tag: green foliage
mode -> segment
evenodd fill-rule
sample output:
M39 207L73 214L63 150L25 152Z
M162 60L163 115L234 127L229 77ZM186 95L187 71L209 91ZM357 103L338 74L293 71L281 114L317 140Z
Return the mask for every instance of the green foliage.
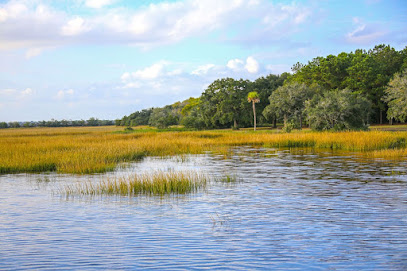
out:
M292 120L296 127L301 128L302 126L302 120L304 116L305 101L311 98L316 91L314 87L308 87L307 85L294 82L295 83L290 83L280 87L276 90L273 93L269 98L270 104L264 109L263 114L267 119L271 116L275 115L279 118L284 118L284 126L287 131L288 120Z
M223 79L215 80L204 92L201 97L201 107L203 120L206 127L212 128L219 128L232 126L236 129L238 125L245 126L250 123L250 119L249 106L246 101L246 95L250 90L251 86L250 81L241 79L238 81L231 78L225 78Z
M262 124L266 123L266 119L260 114L264 111L265 107L269 105L269 97L278 87L282 86L285 80L290 77L290 73L284 73L280 75L275 75L271 74L265 77L261 77L255 80L252 84L252 89L256 89L259 95L260 102L256 104L256 113L258 117L258 123ZM273 116L269 118L275 119Z
M187 128L197 129L200 130L205 128L205 125L200 108L201 108L201 99L199 98L192 98L192 97L185 101L183 101L187 104L182 108L181 112L182 116L180 123L182 125Z
M378 45L369 51L363 50L359 50L349 53L342 53L337 56L331 55L324 57L319 57L315 58L306 65L298 63L293 66L292 70L295 74L287 80L293 82L304 83L308 85L317 84L328 90L349 88L358 93L362 94L372 103L373 113L373 120L376 122L382 122L382 114L386 109L386 104L383 103L384 89L392 77L394 73L401 71L403 65L407 65L407 47L402 51L397 51L393 48L387 45Z
M370 102L364 97L362 95L353 93L347 89L334 91L326 91L321 94L317 94L310 100L306 101L306 106L305 110L311 128L315 130L361 130L368 128L368 118L371 106Z
M152 126L154 126L158 128L166 128L171 125L175 125L178 124L179 118L178 114L177 114L176 110L173 110L173 106L169 105L162 108L154 108L150 116L148 124Z
M296 125L294 121L293 120L289 120L282 129L283 132L286 133L290 133L295 127L296 129Z
M257 92L258 91L253 91L249 93L248 94L248 102L251 102L253 107L253 117L254 127L254 131L256 131L256 113L255 104L260 102L259 95Z
M253 92L249 92L248 95L248 101L251 102L257 103L260 102L259 95L257 92L258 91L251 91Z
M128 116L124 116L121 120L117 120L116 122L116 126L133 126L148 125L149 119L153 111L153 107L149 109L144 109L140 111L137 111Z
M385 90L385 95L383 100L387 102L389 107L387 113L387 117L389 120L393 118L402 122L407 119L407 69L400 73L396 73L393 79L389 83Z

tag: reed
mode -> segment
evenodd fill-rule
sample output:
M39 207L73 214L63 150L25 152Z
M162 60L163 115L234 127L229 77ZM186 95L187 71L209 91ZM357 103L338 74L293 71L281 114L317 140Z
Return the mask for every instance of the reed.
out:
M212 131L159 132L151 130L135 130L130 133L121 134L116 132L123 128L109 127L85 127L81 128L50 128L8 129L0 130L0 174L28 172L38 172L55 171L61 173L73 173L78 174L101 173L115 169L117 165L123 162L136 161L146 156L182 156L186 154L200 154L209 151L228 157L232 146L258 146L278 148L291 148L304 147L318 149L325 149L351 151L356 151L369 158L400 159L406 159L407 132L370 131L364 132L312 132L306 131L287 134L272 132L265 130L255 132L245 131L216 130Z
M149 195L182 194L192 193L197 191L206 187L208 178L204 175L200 173L191 171L178 172L172 171L168 172L156 171L151 173L137 174L126 177L112 177L106 178L97 183L87 182L65 187L60 193L67 196L84 195L113 195L126 196Z

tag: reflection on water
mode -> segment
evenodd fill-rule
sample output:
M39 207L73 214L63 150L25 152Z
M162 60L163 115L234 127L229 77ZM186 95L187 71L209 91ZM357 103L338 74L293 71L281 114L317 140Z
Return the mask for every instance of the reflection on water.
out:
M0 175L0 269L194 269L217 268L221 269L346 270L407 270L407 162L364 161L352 154L319 153L303 150L294 151L239 148L229 157L206 155L167 159L151 158L122 168L113 174L128 174L156 169L165 170L191 169L205 172L213 176L236 175L240 181L235 183L212 183L205 191L191 195L160 197L117 197L113 196L65 198L58 195L58 190L68 184L84 181L98 181L101 176L39 175Z

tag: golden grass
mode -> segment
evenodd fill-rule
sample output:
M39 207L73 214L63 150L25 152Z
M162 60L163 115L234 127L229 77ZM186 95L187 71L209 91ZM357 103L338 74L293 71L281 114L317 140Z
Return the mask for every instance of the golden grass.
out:
M50 128L8 129L0 130L0 173L38 172L49 171L56 171L62 173L75 173L80 174L99 173L113 170L120 162L134 161L147 156L170 156L188 154L199 154L207 151L211 151L227 156L231 146L240 146L245 145L284 148L306 147L338 150L357 151L370 158L398 159L406 159L407 132L370 131L366 132L297 132L286 134L267 131L235 131L225 130L186 132L159 132L152 130L137 130L131 133L122 134L113 132L123 130L123 128L109 127L83 127L79 128Z
M177 172L172 171L168 172L157 171L151 173L137 174L126 177L112 177L104 179L98 183L85 182L65 187L61 192L62 195L70 196L81 195L117 195L121 196L152 195L179 194L183 194L195 192L200 189L205 188L208 178L204 175L193 171Z

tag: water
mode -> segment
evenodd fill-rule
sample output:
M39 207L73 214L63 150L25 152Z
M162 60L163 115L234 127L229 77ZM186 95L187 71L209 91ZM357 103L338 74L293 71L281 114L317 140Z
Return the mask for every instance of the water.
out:
M407 162L364 161L353 154L295 151L240 148L229 158L209 154L167 159L149 158L109 174L128 174L156 169L165 170L191 169L205 172L213 176L235 175L239 178L237 183L212 182L205 191L190 195L157 197L118 197L114 196L66 198L58 194L58 190L70 184L87 180L98 181L102 176L40 175L0 175L0 269L12 270L17 269L159 269L183 270L187 269L282 270L407 270Z

